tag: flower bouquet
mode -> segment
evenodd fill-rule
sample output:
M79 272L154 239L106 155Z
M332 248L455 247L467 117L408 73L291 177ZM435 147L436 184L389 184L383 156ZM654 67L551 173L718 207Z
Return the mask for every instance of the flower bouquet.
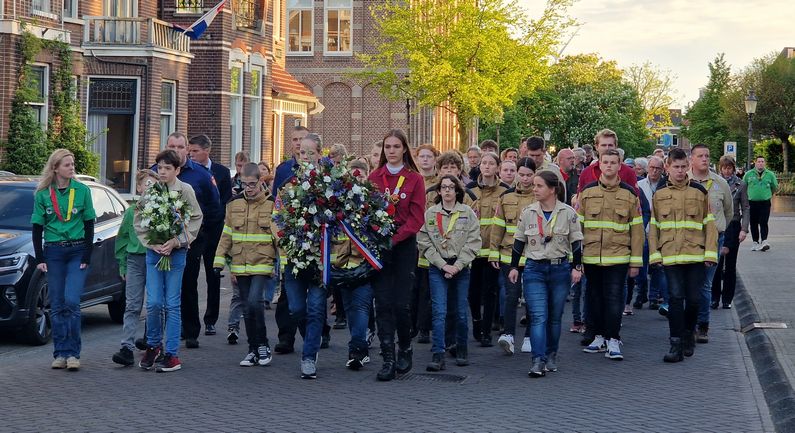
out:
M187 243L187 232L185 226L185 221L189 220L192 214L191 206L183 198L180 191L169 191L166 185L158 182L147 190L138 203L138 209L141 219L141 226L147 229L146 239L151 245L161 245L172 239L184 236ZM157 264L157 269L163 271L171 271L171 257L162 255Z
M382 251L390 248L390 240L395 228L393 218L388 209L388 200L373 183L359 181L353 172L347 168L347 160L335 166L331 161L325 159L317 164L299 163L296 167L296 176L281 190L274 219L279 228L278 235L280 244L293 267L293 274L320 276L323 285L328 285L330 278L330 240L344 232L373 268L380 269L379 259Z

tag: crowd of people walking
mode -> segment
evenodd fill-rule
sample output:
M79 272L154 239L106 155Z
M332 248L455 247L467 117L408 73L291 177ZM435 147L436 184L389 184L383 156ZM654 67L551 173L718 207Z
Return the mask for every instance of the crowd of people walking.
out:
M329 345L331 328L350 328L347 368L358 371L371 362L370 348L377 335L382 363L376 378L385 382L414 369L414 344L432 345L427 371L446 370L448 353L456 366L469 365L469 345L498 346L495 354L531 353L528 375L536 379L563 368L557 356L567 298L572 304L572 332L581 334L584 353L603 353L608 360L624 359L622 321L639 309L652 308L668 318L669 336L664 362L679 362L695 354L696 343L709 342L710 310L732 307L738 251L750 228L754 251L769 251L767 222L777 182L761 157L741 180L733 158L723 155L713 172L709 148L696 143L688 153L678 148L635 159L624 159L615 133L607 129L597 132L592 145L560 150L553 161L541 137L528 137L516 148L499 149L490 139L463 152L440 152L429 144L412 150L404 133L393 129L365 157L353 158L342 144L326 148L320 137L301 126L292 131L292 157L271 170L268 164L251 162L244 151L235 155L235 174L210 158L212 144L208 136L173 133L150 169L137 170L136 191L141 198L126 210L115 244L120 276L126 283L126 307L120 347L111 360L126 367L136 364L135 350L141 351L138 367L165 373L181 369L180 339L189 350L198 348L203 323L204 336L216 335L220 308L220 284L226 269L230 272L233 291L227 324L227 342L237 345L244 323L247 347L241 367L270 365L274 355L294 352L297 332L302 336L300 376L316 379L320 350ZM279 230L273 216L301 164L316 164L323 160L347 165L360 182L369 181L392 202L396 229L391 238L391 248L381 252L382 269L372 277L344 287L326 287L305 270L293 273L294 262L279 246ZM37 189L31 222L38 269L47 274L51 295L54 350L52 368L80 369L80 297L90 260L95 213L88 188L75 178L74 155L60 148L50 156ZM177 217L175 236L159 241L144 210L157 206L155 190L171 193L190 211ZM359 250L343 235L333 239L333 270L353 269L365 262ZM271 349L265 317L276 297L277 344ZM199 313L198 281L203 264L208 299L203 318ZM145 304L145 336L140 339L139 322ZM517 322L527 326L523 334L517 335Z

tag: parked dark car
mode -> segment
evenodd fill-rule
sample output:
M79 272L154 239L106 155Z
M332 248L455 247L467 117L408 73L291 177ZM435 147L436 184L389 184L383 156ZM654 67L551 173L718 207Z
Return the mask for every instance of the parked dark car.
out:
M38 181L36 177L0 176L0 329L6 330L10 329L22 340L35 345L45 345L51 338L50 307L46 276L35 267L30 219L32 214L34 193ZM122 324L125 305L124 284L118 273L118 264L114 255L115 241L127 204L115 191L100 184L80 178L90 188L97 217L95 227L94 244L89 272L81 299L81 309L106 302L112 321Z

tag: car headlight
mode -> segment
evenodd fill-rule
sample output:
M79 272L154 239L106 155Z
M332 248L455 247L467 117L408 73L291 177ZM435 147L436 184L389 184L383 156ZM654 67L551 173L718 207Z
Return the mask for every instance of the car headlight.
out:
M4 272L15 271L22 269L26 262L27 258L27 254L21 253L0 257L0 273Z

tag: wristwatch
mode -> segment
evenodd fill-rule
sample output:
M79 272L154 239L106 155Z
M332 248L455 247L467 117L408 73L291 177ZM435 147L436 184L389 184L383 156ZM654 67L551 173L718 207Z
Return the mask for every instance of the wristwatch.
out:
M573 269L578 271L581 272L583 271L583 266L580 264L579 264L575 266L574 267Z

